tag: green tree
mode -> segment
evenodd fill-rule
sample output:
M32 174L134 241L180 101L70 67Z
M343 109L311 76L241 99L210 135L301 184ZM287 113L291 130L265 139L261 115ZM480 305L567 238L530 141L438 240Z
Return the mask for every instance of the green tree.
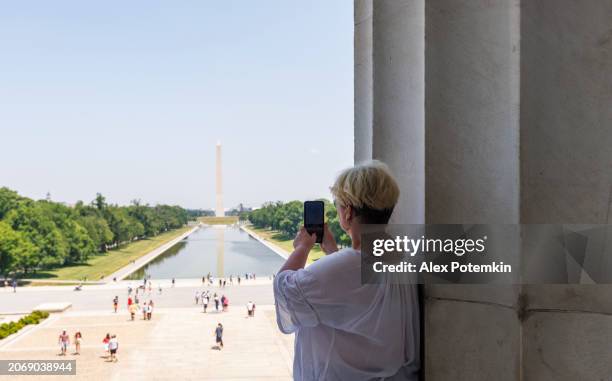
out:
M17 193L3 186L0 190L0 220L3 219L6 214L12 209L16 208L21 198Z
M67 245L67 254L64 260L64 264L71 264L85 261L88 257L96 253L96 246L86 229L77 222L75 209L66 206L62 204L46 201L38 201L41 208L54 223L61 233Z
M61 232L45 212L39 206L32 202L20 203L18 207L10 211L6 216L5 221L15 230L22 232L28 241L34 245L36 249L35 255L27 261L21 263L21 268L25 272L41 267L46 268L64 264L68 253L68 246Z
M23 234L12 229L7 223L0 221L0 274L7 276L14 271L25 264L31 263L35 253L35 248L28 240L24 238Z
M99 192L89 206L80 201L73 207L52 201L49 197L45 200L35 201L21 196L7 188L0 188L0 218L6 226L2 226L3 251L0 259L3 271L15 268L25 272L82 262L92 255L102 252L113 246L118 246L133 240L156 235L163 231L180 227L186 224L190 217L189 212L179 206L159 205L152 207L135 200L128 208L109 204ZM16 246L23 246L22 250L15 249Z
M259 228L268 228L277 231L287 237L293 237L303 223L303 201L293 201L285 203L278 201L264 203L261 208L251 211L248 215L249 221L255 226ZM333 203L323 199L325 206L325 217L331 231L340 246L346 246L351 244L350 238L342 229L339 223L337 211Z
M93 215L88 215L80 218L79 221L80 225L84 227L87 231L87 233L92 240L94 244L98 249L99 252L104 252L107 250L107 246L113 244L113 234L109 227L107 222L104 218Z
M96 196L95 201L94 199L93 204L97 209L99 211L103 211L106 207L106 200L104 196L100 193L97 193Z

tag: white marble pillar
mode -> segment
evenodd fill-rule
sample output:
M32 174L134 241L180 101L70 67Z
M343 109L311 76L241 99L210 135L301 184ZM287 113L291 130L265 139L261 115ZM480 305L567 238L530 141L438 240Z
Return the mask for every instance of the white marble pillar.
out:
M372 157L386 162L397 177L402 190L392 221L396 223L424 223L425 219L425 111L424 98L425 94L424 19L425 5L423 0L375 0L373 4L372 37L373 87Z
M519 123L520 9L518 0L434 0L426 2L426 102L426 219L428 223L519 223ZM467 379L474 380L517 380L520 373L520 322L517 317L520 286L439 286L427 285L426 290L425 349L427 380Z
M372 42L373 0L355 0L354 9L354 100L354 160L356 163L367 160L372 158L373 92L373 49Z
M612 223L612 1L539 0L522 2L521 17L521 219L523 223ZM608 285L581 285L577 286L523 286L523 292L526 302L526 318L523 324L523 371L525 380L609 380L612 374L612 287Z

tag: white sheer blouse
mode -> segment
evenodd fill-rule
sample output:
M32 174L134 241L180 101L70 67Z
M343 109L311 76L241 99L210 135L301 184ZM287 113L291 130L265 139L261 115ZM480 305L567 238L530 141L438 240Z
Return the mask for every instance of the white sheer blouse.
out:
M278 326L283 333L295 333L295 351L293 374L294 380L367 380L378 379L401 380L417 380L419 365L419 316L417 290L415 285L376 284L361 285L361 260L359 251L348 248L326 256L306 268L297 271L285 270L274 279L274 291Z

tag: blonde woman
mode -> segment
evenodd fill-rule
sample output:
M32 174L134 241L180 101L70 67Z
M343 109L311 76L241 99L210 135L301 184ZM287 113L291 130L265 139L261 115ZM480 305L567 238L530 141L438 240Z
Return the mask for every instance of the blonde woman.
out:
M304 269L308 255L315 244L316 237L307 233L302 226L293 243L294 249L274 280L274 291L278 326L283 333L295 333L294 380L417 380L419 367L419 309L416 285L361 284L361 226L365 224L384 224L388 222L399 196L399 187L387 166L379 161L370 161L345 170L339 175L331 189L342 229L351 237L352 247L338 250L334 237L326 225L321 247L327 255Z

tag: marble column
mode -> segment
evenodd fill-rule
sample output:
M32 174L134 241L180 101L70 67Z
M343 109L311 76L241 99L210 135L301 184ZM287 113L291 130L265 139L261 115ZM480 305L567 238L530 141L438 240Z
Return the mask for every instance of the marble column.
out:
M519 223L519 67L520 63L519 2L514 0L477 1L473 0L435 0L426 2L425 47L426 77L426 222L431 223ZM520 322L517 318L519 286L450 286L428 285L426 289L425 347L426 375L428 380L466 379L475 380L517 380L520 373Z
M574 223L611 224L612 198L612 1L539 0L522 2L521 11L521 221L525 223ZM526 317L523 323L523 371L525 380L609 380L612 369L612 285L549 286L523 286Z
M425 9L424 0L376 0L373 4L373 117L372 154L374 158L381 159L389 165L401 183L402 189L399 202L392 220L398 223L423 223L425 219L424 209L425 193L425 162L424 93L425 63L423 53L425 45L424 27L425 17Z
M403 197L394 215L394 223L610 223L612 203L612 0L593 1L445 0L411 1L357 0L355 4L355 161L376 158L387 162L398 176ZM603 379L612 373L610 341L612 334L612 288L601 286L426 286L425 317L425 375L428 380L466 379L475 380Z

